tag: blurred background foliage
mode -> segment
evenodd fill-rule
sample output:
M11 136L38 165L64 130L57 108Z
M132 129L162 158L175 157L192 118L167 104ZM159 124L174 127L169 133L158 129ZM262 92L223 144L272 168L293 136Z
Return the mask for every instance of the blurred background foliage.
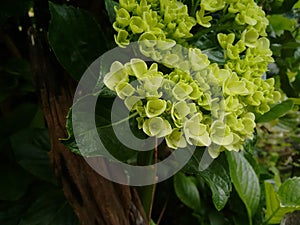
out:
M48 131L34 86L28 47L31 40L27 33L31 26L48 33L48 39L59 61L74 79L78 79L88 65L102 53L114 46L111 23L114 17L113 6L117 4L113 0L99 1L100 7L93 7L94 1L52 1L58 4L65 4L71 7L52 8L50 13L48 2L43 0L12 0L0 2L0 192L0 225L43 225L47 224L64 225L77 225L79 222L64 196L60 185L54 176L48 157L50 146ZM256 156L248 160L259 176L262 189L267 186L262 185L266 179L276 182L283 182L289 178L300 175L300 113L299 109L300 97L300 0L257 0L258 4L265 10L270 22L268 33L275 61L270 67L267 77L274 77L285 96L292 99L296 103L288 113L284 113L280 118L260 124L257 128L257 143L248 143L246 148ZM214 187L210 172L218 169L213 167L206 174L191 176L181 173L175 176L174 181L168 180L158 185L154 205L153 220L161 224L190 224L216 225L235 224L246 224L248 220L247 211L235 189L231 187L221 188L232 192L225 207L219 212L217 208L211 188L218 190L218 186ZM254 218L253 224L266 224L265 213L267 196L262 192L261 203ZM70 56L65 45L72 49L78 49L77 53ZM59 37L65 32L69 33L63 40ZM229 171L228 165L224 163L223 171ZM60 48L63 52L57 53ZM208 182L212 183L209 189ZM219 161L224 160L220 156Z

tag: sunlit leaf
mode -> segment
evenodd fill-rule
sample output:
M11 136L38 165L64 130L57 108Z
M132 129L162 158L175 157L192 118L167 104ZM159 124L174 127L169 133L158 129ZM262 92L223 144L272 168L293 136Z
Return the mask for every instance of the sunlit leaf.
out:
M294 104L295 103L291 100L286 100L279 104L274 106L270 111L257 118L256 122L258 123L269 122L283 116L293 108Z
M246 207L248 213L250 224L252 224L252 218L256 211L259 204L260 196L260 190L259 181L257 176L254 170L245 158L241 152L225 152L228 160L231 178L235 188L238 194L244 203Z

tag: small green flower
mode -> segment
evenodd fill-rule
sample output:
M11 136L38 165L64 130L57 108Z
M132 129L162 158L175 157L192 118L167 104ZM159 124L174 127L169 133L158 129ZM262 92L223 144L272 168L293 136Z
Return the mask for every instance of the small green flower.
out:
M256 46L256 43L258 39L259 35L259 33L253 28L249 28L251 29L247 29L242 32L241 36L241 40L244 41L245 45L252 48Z
M114 35L115 42L121 47L124 48L128 45L129 45L130 42L128 36L129 35L127 31L122 29L123 30L119 30L117 35Z
M133 73L137 78L137 79L141 79L141 78L145 77L146 72L148 71L147 65L143 60L136 58L134 58L130 60L130 66Z
M156 11L144 11L142 14L143 19L145 22L150 28L150 30L153 28L157 27L162 28L163 28L164 25L160 23L159 22L159 17Z
M235 38L235 34L234 33L230 33L227 35L222 33L218 33L217 36L218 41L222 48L225 49L226 49L228 44L233 44Z
M220 120L217 120L213 122L211 126L211 135L210 135L212 142L216 143L215 144L224 146L229 145L233 143L233 135L230 129L224 122Z
M139 41L138 42L140 47L143 46L150 48L153 48L156 44L157 46L157 38L155 34L153 32L149 31L148 32L144 32L139 38Z
M127 82L121 82L116 86L115 90L120 99L124 99L123 100L127 97L133 95L135 91L134 87L132 87L132 85Z
M203 146L208 146L211 144L211 140L207 131L207 126L201 123L202 117L203 116L199 113L196 114L184 123L184 127L183 129L186 140L190 145Z
M167 66L171 68L175 66L179 63L180 59L178 55L176 54L168 54L162 59L162 63Z
M194 76L194 80L195 79L198 85L200 91L202 92L206 92L210 90L210 87L206 79L204 79L203 73L198 72L198 74L197 72ZM202 95L201 93L200 98Z
M245 95L249 94L249 92L246 87L246 84L242 81L239 80L238 76L234 73L232 73L231 77L227 79L224 83L224 85L223 89L225 94L230 95Z
M261 101L264 101L265 97L264 98L264 93L261 91L257 91L255 92L251 95L246 97L245 102L246 102L250 105L255 106L259 106L261 103Z
M256 108L256 112L260 114L263 114L269 111L270 110L270 106L265 102L262 103L258 106Z
M138 34L143 32L147 30L147 25L143 20L142 18L137 16L133 16L132 18L131 16L129 27L130 25L130 28L133 34Z
M140 92L141 90L144 94L141 94L141 91L140 93L141 96L146 97L159 98L162 96L162 92L158 90L162 87L162 86L164 78L160 76L148 76L150 77L146 77L139 80L142 84L139 89Z
M173 89L172 92L175 98L180 101L180 100L184 100L188 98L191 93L193 92L193 88L190 85L183 82L180 82L176 84Z
M240 40L241 41L238 41L235 45L229 44L227 45L226 54L229 58L234 60L235 59L239 59L239 54L243 52L246 48L244 42Z
M227 79L231 76L231 72L229 70L225 69L221 69L215 72L214 73L218 81L218 84L221 85L223 84L226 79Z
M128 11L124 8L120 8L120 9L115 8L116 14L116 22L123 27L125 27L129 25L130 21L130 15Z
M124 8L129 11L133 11L137 6L137 4L136 0L119 0L120 5L123 9Z
M147 117L151 118L156 117L160 115L166 110L167 102L164 100L159 99L156 99L152 100L148 100L146 105L145 110Z
M147 119L143 124L143 131L149 136L156 136L157 138L164 137L170 134L171 134L172 130L171 126L168 121L160 117L152 117L154 118Z
M203 9L207 11L213 12L221 10L225 7L225 1L223 0L201 0L201 7L205 8Z
M178 128L176 128L172 130L172 133L165 137L166 141L168 147L175 149L180 148L184 148L188 145L187 144L182 131Z
M137 107L142 107L143 104L141 100L142 98L138 96L132 95L134 96L129 96L125 98L124 102L126 107L127 107L127 109L131 111L136 110L137 110Z
M180 22L175 30L175 31L172 35L174 38L179 40L181 38L188 38L193 36L190 32L191 28L196 24L196 21L191 17L187 17Z
M192 88L194 90L190 93L189 98L193 100L195 100L199 99L202 94L202 93L199 88L199 87L196 83L195 81L189 84Z
M242 117L242 122L244 126L244 131L243 129L244 134L248 136L250 138L252 137L254 130L254 129L256 125L254 119L245 117L243 119Z
M235 19L236 22L241 25L248 24L254 26L257 22L257 20L248 16L247 14L242 11L241 13L237 14L236 18Z
M175 124L179 127L181 127L182 124L181 124L184 119L190 114L190 107L189 107L187 102L185 101L180 101L174 104L173 105L171 111L171 116Z
M128 75L124 69L123 64L117 61L116 61L111 65L110 70L110 72L105 75L104 80L103 80L105 85L111 90L115 91L116 86L120 83L128 82L129 80Z
M148 12L150 9L151 7L152 6L147 4L147 0L142 0L139 2L141 3L137 5L136 12L137 15L141 15L145 12Z
M157 48L162 51L167 50L172 48L176 45L176 41L175 41L171 39L165 39L163 40L158 40L157 43Z
M189 48L189 60L191 64L192 69L195 71L199 71L205 69L210 63L207 56L201 52L201 50L197 48Z
M229 145L224 146L227 150L231 151L235 151L237 152L241 150L242 148L243 150L243 146L244 140L243 140L239 137L241 136L235 133L231 133L233 134L233 142Z
M205 11L203 7L201 7L201 9L197 11L196 15L196 19L198 24L204 27L209 28L211 25L209 21L213 20L212 19L212 17L210 16L205 16Z
M225 110L229 112L233 112L238 110L239 109L243 108L243 106L240 102L237 96L228 96L225 100Z

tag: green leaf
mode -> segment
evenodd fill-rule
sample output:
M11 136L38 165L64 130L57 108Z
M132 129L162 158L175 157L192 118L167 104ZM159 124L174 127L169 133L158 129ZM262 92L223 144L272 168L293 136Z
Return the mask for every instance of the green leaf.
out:
M226 151L226 155L228 160L231 178L235 188L239 196L244 203L246 207L249 217L250 225L252 225L252 219L258 207L260 198L260 190L259 181L257 176L254 170L249 163L245 158L242 153Z
M116 2L112 0L105 0L105 5L107 13L108 13L109 19L112 25L113 23L114 22L116 18L116 14L114 8L115 6L119 6L119 3Z
M284 30L291 31L292 31L295 29L296 25L296 20L294 19L290 19L284 16L280 15L272 15L268 16L268 17L270 24L270 26L273 32L275 32L278 37L284 33Z
M286 214L300 209L300 205L299 190L300 178L292 178L284 182L280 187L278 193L275 190L273 185L269 181L265 181L266 201L266 223L271 224L278 224L283 218Z
M293 108L294 104L294 101L290 100L286 100L279 104L274 106L270 111L257 118L256 122L259 123L269 122L283 116L289 111Z
M300 7L300 0L298 0L298 2L293 6L295 9L299 9Z
M150 225L156 225L156 224L151 218Z
M76 114L77 128L81 129L76 139L80 140L80 145L86 147L79 150L74 137L72 121L72 111L70 111L67 118L67 122L66 126L69 136L67 139L62 140L63 144L64 144L73 152L80 155L87 157L99 156L103 156L103 148L119 160L125 162L133 160L137 155L137 151L130 149L121 143L121 141L117 138L111 125L111 106L114 99L110 98L98 98L96 109L96 115L91 115L90 112L86 112L87 107L86 104L89 100L86 98L94 98L94 96L86 96L77 102L76 105L77 110ZM100 139L103 146L99 145L99 139L94 134L94 128L95 124L87 123L86 120L87 117L96 119L96 128ZM125 109L129 115L129 112L124 104L118 108L119 112ZM121 123L115 127L122 134L122 123ZM129 120L129 118L120 118L120 121L125 120Z
M290 98L288 99L293 101L295 105L300 105L300 98Z
M189 174L198 175L200 171L199 169L200 167L200 162L203 157L203 156L205 149L205 148L197 146L195 150L193 155L187 164L183 167L182 171L185 173ZM204 170L208 165L204 165L205 168L204 168L200 170Z
M187 206L192 209L196 211L199 210L201 202L200 201L200 197L199 192L196 185L194 181L194 177L190 177L181 172L178 172L174 177L174 186L175 192L178 198Z
M221 210L226 204L228 200L232 188L230 176L227 161L223 153L218 158L213 160L209 166L204 165L204 167L209 167L205 169L203 168L199 168L201 160L205 164L205 160L203 153L205 150L205 148L197 147L192 157L185 167L181 170L188 174L192 174L200 177L204 179L209 186L212 192L212 199L215 206L217 210Z
M53 225L51 224L60 225L78 225L78 221L72 209L69 205L64 196L62 190L48 190L42 195L31 205L22 218L19 225Z
M199 173L209 185L212 192L212 196L213 202L217 210L219 211L224 208L227 202L230 195L231 189L232 189L231 180L227 163L225 158L224 155L220 155L207 169Z
M273 186L270 182L266 181L265 180L265 184L266 200L266 209L267 207L266 216L268 222L272 224L273 223L280 223L281 220L284 215L285 214L279 213L278 212L278 211L280 207L280 203L276 192ZM269 217L270 220L268 220Z
M21 166L36 177L42 180L56 184L56 179L53 172L50 164L50 160L48 156L48 153L50 149L50 141L48 135L48 130L44 129L26 129L12 135L11 139L11 143L14 153L16 160Z
M28 173L21 168L7 163L1 163L0 166L0 175L1 179L0 192L0 200L7 200L12 201L20 199L27 191L30 184L32 180L31 175L30 177Z
M279 198L281 203L281 205L285 206L294 207L300 207L300 177L295 177L293 178L287 179L280 187L278 191Z
M58 60L70 74L75 79L79 80L85 71L91 63L107 50L103 33L94 18L86 11L69 6L56 4L49 2L51 18L49 26L49 42Z

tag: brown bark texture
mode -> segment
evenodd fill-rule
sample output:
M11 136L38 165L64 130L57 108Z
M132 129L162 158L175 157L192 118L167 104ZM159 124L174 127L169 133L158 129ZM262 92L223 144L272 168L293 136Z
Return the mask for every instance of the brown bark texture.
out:
M57 62L47 43L45 33L36 31L33 27L28 30L31 63L32 61L33 79L37 89L49 131L51 143L51 151L49 155L54 169L55 174L61 184L67 199L73 208L82 225L140 225L147 224L147 219L137 193L135 189L130 187L114 183L102 177L91 168L82 157L74 154L67 149L58 139L67 136L65 126L66 116L72 104L76 83L68 77L65 72ZM102 167L105 167L105 161L100 161Z

